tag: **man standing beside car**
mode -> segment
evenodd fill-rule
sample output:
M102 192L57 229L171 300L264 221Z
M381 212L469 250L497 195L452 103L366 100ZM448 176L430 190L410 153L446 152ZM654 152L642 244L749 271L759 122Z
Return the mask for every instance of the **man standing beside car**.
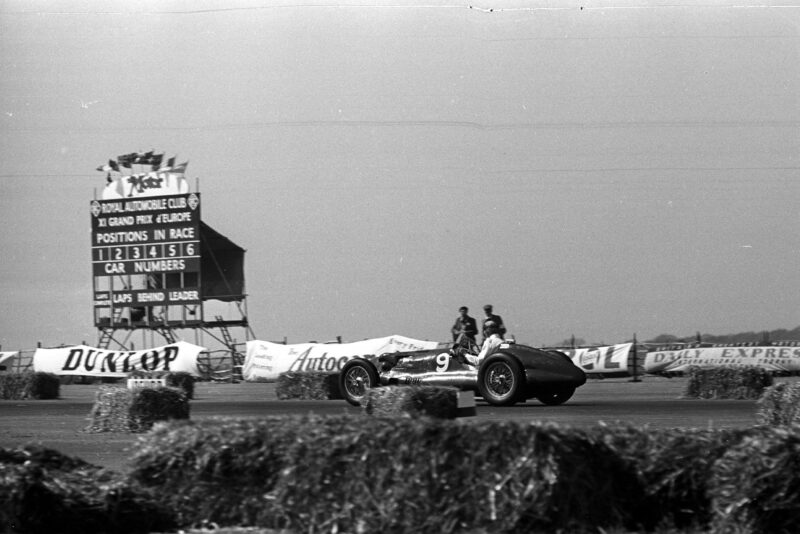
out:
M497 329L497 334L502 341L506 332L506 328L504 326L502 318L498 315L493 314L493 308L491 304L488 304L484 306L485 317L483 323L483 336L485 341L490 335L487 331L487 326L489 322L493 322Z
M458 309L460 314L457 318L451 330L453 341L457 341L460 335L462 334L472 341L472 343L476 343L476 336L478 332L476 320L468 315L468 309L465 305Z

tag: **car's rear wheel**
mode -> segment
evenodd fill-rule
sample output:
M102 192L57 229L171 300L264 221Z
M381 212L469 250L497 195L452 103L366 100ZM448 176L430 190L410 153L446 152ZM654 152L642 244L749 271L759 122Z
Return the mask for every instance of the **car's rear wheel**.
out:
M551 390L540 392L535 395L537 399L544 404L549 405L558 405L562 404L571 398L575 392L575 388L563 388L555 390Z
M490 357L484 361L479 371L478 382L479 392L484 399L491 404L501 406L512 405L518 401L524 388L525 377L521 367L516 359L505 354L500 354Z
M347 362L340 373L339 380L340 391L344 397L346 401L355 406L359 406L366 395L368 389L375 387L379 384L379 376L373 364L365 360L352 360Z

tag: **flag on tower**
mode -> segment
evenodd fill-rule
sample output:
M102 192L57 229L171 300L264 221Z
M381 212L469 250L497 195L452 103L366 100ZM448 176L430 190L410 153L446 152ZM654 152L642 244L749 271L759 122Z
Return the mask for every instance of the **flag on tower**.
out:
M160 167L158 171L169 171L174 167L176 159L177 156L172 156L174 157L169 158L164 166Z
M150 164L151 160L153 156L153 151L143 153L137 153L134 163L144 165Z
M135 159L136 155L137 154L132 153L126 154L118 156L117 160L121 166L126 168L130 168Z
M164 154L156 154L151 157L149 162L152 168L152 170L157 170L160 166L163 159Z
M188 161L184 162L179 165L173 167L170 172L172 173L179 174L184 174L186 170L187 164L188 166Z

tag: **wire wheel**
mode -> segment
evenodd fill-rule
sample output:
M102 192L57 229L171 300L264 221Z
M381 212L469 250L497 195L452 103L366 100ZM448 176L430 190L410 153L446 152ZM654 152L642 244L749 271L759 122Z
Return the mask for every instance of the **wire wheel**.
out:
M509 405L515 403L523 385L524 378L520 367L516 360L509 356L503 354L494 356L486 360L481 368L479 376L479 391L487 402L497 405Z
M378 386L378 377L377 372L372 364L366 361L360 360L354 360L347 363L340 374L340 389L342 394L349 403L355 405L360 405L361 401L366 395L368 389Z

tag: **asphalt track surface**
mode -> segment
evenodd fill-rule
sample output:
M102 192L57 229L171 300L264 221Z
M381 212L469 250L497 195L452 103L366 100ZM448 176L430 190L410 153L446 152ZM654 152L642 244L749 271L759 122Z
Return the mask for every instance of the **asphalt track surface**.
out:
M685 398L686 378L669 379L647 376L638 381L628 379L592 380L577 390L572 399L560 406L545 406L534 399L512 407L494 407L477 398L475 417L464 419L481 420L534 422L545 421L584 428L604 423L622 423L653 428L727 428L748 427L757 423L758 402L751 400L706 400ZM98 385L66 385L61 387L61 396L58 400L0 401L0 447L15 447L27 444L37 444L79 457L93 464L121 471L128 468L127 462L142 435L119 433L84 433ZM200 421L215 418L249 418L273 415L302 415L309 414L330 415L347 413L367 417L360 408L351 406L343 400L277 400L274 384L254 383L227 384L197 383L190 408L192 421Z

